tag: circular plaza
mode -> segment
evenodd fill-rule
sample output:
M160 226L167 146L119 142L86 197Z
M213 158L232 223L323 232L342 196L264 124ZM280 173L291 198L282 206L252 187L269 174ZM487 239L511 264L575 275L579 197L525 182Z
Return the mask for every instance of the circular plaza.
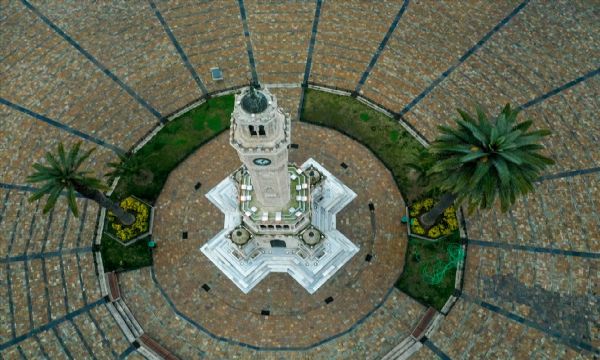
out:
M593 359L599 357L600 203L600 126L596 117L600 110L600 26L597 3L558 1L380 2L320 0L297 2L240 1L178 2L41 2L22 0L0 4L0 359L531 359ZM357 195L335 214L335 228L359 249L310 291L287 272L271 272L245 292L200 249L225 228L226 216L210 199L209 193L243 165L229 134L236 97L251 85L272 93L292 128L286 149L297 170L311 158ZM541 142L544 154L554 161L534 180L535 191L519 198L506 212L498 205L469 212L464 205L443 216L453 233L438 237L412 225L430 196L412 160L428 151L461 109L473 110L479 104L494 116L507 102L533 123L532 130L550 129ZM52 164L47 155L63 144L67 152L79 143L86 156L79 169L100 180L103 197L135 213L141 231L131 235L85 191L54 191L54 207L32 196L44 188L31 180L35 164ZM326 239L307 236L298 240L307 249L317 248ZM267 166L279 160L263 150L255 165ZM271 131L257 124L249 133L260 137ZM256 234L250 232L235 244L240 250ZM297 194L289 204L304 202L301 183ZM245 104L264 110L270 103ZM295 204L286 216L293 218L299 209ZM251 203L241 213L253 217Z

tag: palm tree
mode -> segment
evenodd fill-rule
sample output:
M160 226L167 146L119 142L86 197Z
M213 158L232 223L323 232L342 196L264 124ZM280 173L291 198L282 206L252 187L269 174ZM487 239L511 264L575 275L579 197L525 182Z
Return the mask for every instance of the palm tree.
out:
M36 163L32 167L37 171L28 177L27 181L31 183L45 182L43 186L37 190L29 199L30 202L38 200L44 196L49 195L42 212L46 213L54 207L60 195L66 192L69 208L76 218L79 214L76 201L76 192L110 210L119 220L123 225L131 225L135 220L135 216L125 211L117 204L104 195L100 190L106 190L106 186L97 178L89 176L90 171L84 171L78 170L84 161L88 159L94 149L89 150L83 154L79 154L81 143L75 144L67 154L62 143L58 143L57 155L47 152L45 156L49 166Z
M405 164L409 168L410 168L414 174L412 183L411 192L417 197L427 188L430 181L429 172L435 163L435 158L427 149L423 149L414 154L411 160ZM429 190L432 195L436 194L437 189L433 188ZM406 199L411 203L412 203L412 199Z
M533 183L547 166L554 164L553 160L537 152L545 147L539 144L543 137L550 134L549 130L528 131L532 124L531 120L517 123L516 119L519 111L507 104L494 121L490 121L484 111L477 106L477 122L470 114L458 109L461 118L456 120L458 127L439 126L442 135L429 147L438 162L430 169L431 185L440 189L443 194L438 203L428 212L422 215L419 220L425 228L430 228L445 209L455 203L467 202L470 211L477 207L484 209L493 205L497 196L500 200L501 210L505 213L518 197L533 191Z
M141 162L138 157L132 156L128 156L124 154L117 154L119 158L119 162L109 162L108 165L112 170L105 175L110 181L114 180L117 177L133 176L139 173L141 166Z

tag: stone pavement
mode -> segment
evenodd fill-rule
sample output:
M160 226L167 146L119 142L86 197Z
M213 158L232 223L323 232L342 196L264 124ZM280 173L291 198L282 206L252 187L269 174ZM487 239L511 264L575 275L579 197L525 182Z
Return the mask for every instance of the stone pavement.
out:
M521 200L509 214L494 210L467 216L468 249L463 296L415 358L592 358L600 355L598 315L599 206L598 175L600 160L598 123L600 83L597 60L600 49L597 9L589 2L555 1L432 3L405 0L380 3L320 1L320 18L314 19L315 2L216 1L199 3L189 0L141 2L127 6L34 1L35 12L26 0L1 2L0 15L0 227L0 358L7 358L105 358L139 358L102 304L90 245L98 211L92 204L81 220L68 217L63 203L49 216L41 216L38 204L27 204L25 182L30 166L59 141L85 141L84 147L98 146L89 167L100 175L107 161L115 160L114 149L128 149L157 124L161 117L202 92L194 73L210 92L246 84L251 70L247 45L251 44L260 79L295 82L301 69L295 62L306 61L309 22L317 23L310 81L354 90L402 6L407 7L361 89L364 95L395 111L429 140L435 139L437 125L449 122L457 106L470 108L477 101L494 113L506 101L523 106L525 115L534 119L535 127L550 128L554 133L544 141L557 164L544 175L537 192ZM376 358L406 334L412 323L387 321L404 313L418 314L423 308L394 290L381 307L351 332L306 352L260 352L209 338L175 314L153 283L148 270L120 275L130 298L147 291L149 296L135 308L145 330L188 358ZM179 241L184 224L196 240L217 223L190 213L168 231L172 241ZM356 170L348 150L337 147L343 158L322 156L344 177ZM273 90L293 117L300 99L301 88ZM246 307L256 313L269 304L274 318L285 309L274 301L274 290ZM204 182L197 199L212 180L187 179L176 202L194 198L190 190L197 180ZM224 284L210 289L229 303L240 300L225 291L225 280L207 276L206 281ZM375 248L374 269L389 255L383 245ZM324 308L322 295L317 306L310 302L293 304L299 311ZM224 81L213 81L208 70L215 65L224 69ZM164 289L181 301L183 289L172 286ZM381 281L372 298L379 298L390 281ZM287 286L284 275L269 278L276 286ZM329 309L348 303L335 294ZM241 11L244 7L250 34L245 37ZM176 258L173 263L173 273L189 265ZM342 322L325 327L330 333L349 325ZM361 312L374 303L372 299L351 310ZM279 20L273 23L256 16L261 12ZM338 166L342 160L350 165L346 175ZM164 273L156 273L161 281L175 281ZM204 273L188 274L198 284ZM186 303L198 313L205 311L193 306L194 298ZM368 237L368 229L359 226L356 231ZM149 287L128 285L138 280ZM316 137L312 146L319 147L322 138ZM167 258L156 263L167 268ZM220 171L236 166L227 162ZM219 147L210 156L221 156ZM297 18L298 26L285 19Z
M146 333L159 340L162 345L184 359L316 359L320 360L341 359L379 359L407 336L415 324L406 320L409 318L416 319L424 312L424 308L409 297L395 289L388 295L383 305L375 310L365 321L358 324L351 331L315 347L303 350L260 350L216 338L199 329L180 315L176 314L153 280L152 271L148 268L120 274L119 279L125 300L129 304L138 304L131 308L135 316L143 326ZM272 317L263 321L279 321Z
M331 279L311 296L287 274L270 274L246 296L230 281L199 251L200 247L223 227L223 215L204 197L205 193L241 164L228 142L228 134L223 134L200 149L172 172L156 204L155 230L154 234L158 247L154 254L154 267L158 282L178 310L213 334L262 348L304 348L346 331L381 302L398 277L403 266L406 236L398 222L404 213L403 201L389 172L366 148L337 132L302 123L296 123L292 130L292 142L299 144L299 148L290 150L290 161L300 163L312 156L357 193L357 198L338 214L338 229L359 246L361 250ZM368 205L371 201L375 207L375 227L373 230ZM409 324L418 321L417 316L404 319ZM196 192L193 185L202 182L202 188ZM261 316L262 310L270 311L270 317ZM367 253L374 257L369 263L365 261ZM324 302L328 296L334 299L329 305ZM201 288L203 284L210 286L210 292ZM183 239L182 233L187 231L187 239ZM348 165L346 170L341 165L342 161Z

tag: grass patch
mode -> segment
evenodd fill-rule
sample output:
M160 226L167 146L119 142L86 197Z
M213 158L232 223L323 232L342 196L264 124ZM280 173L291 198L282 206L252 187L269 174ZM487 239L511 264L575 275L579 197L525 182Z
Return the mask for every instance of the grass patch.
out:
M198 107L181 115L167 124L145 145L136 153L132 155L139 161L140 167L139 174L121 177L117 187L111 197L116 200L120 200L132 195L153 204L160 193L171 171L202 145L217 135L229 128L231 114L233 110L234 100L233 95L212 98ZM105 271L120 270L130 270L152 265L152 254L147 245L148 238L142 239L127 247L103 234L101 248Z
M229 128L231 112L233 111L234 99L233 94L220 97L213 98L196 108L171 121L154 137L136 153L131 156L140 160L140 175L121 178L117 187L111 197L119 200L131 195L147 201L153 204L160 193L171 171L180 163L202 145L223 131Z
M103 234L101 241L101 251L104 268L106 272L137 269L142 267L151 266L153 262L151 250L147 245L148 238L144 238L129 246L125 247L109 236Z
M333 94L312 89L307 89L304 96L304 105L301 116L301 120L307 122L329 127L344 133L365 145L390 169L399 188L405 199L414 185L414 180L410 180L407 175L409 172L406 164L415 161L417 155L426 149L396 121L350 97Z
M411 237L408 244L407 249L404 269L402 275L394 285L400 290L423 303L428 304L440 311L454 291L456 268L447 271L441 283L435 285L431 285L424 281L421 271L422 264L439 259L448 261L447 248L449 244L460 244L460 236L458 230L447 238L436 242L432 242Z
M311 89L307 89L304 96L304 105L300 120L335 129L353 138L369 148L385 165L391 172L404 199L416 199L422 196L423 185L415 178L409 178L410 170L407 164L419 162L426 149L396 121L352 98ZM447 248L449 244L461 242L457 231L447 238L438 242L430 242L414 238L409 239L404 270L396 284L397 288L421 302L440 310L453 292L456 269L449 269L440 284L431 285L424 280L421 274L421 267L424 262L440 259L444 261L448 259Z

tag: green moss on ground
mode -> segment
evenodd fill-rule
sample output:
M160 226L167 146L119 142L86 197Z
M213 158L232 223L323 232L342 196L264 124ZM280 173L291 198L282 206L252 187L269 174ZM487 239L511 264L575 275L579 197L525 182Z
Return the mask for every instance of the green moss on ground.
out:
M162 189L171 171L197 149L202 145L223 131L229 128L231 112L233 111L234 95L227 95L222 97L212 98L203 104L171 121L167 124L145 145L136 153L132 155L140 160L141 168L139 175L121 178L118 185L111 198L120 200L130 195L134 195L151 203L155 201Z
M444 239L434 242L411 237L408 244L405 261L405 266L402 274L395 285L400 290L421 302L429 305L440 311L448 299L454 291L455 282L456 268L447 271L441 283L436 285L431 285L424 281L421 270L423 264L438 259L448 262L447 247L451 244L460 244L460 237L458 231Z
M300 120L335 129L353 138L369 148L386 166L392 173L401 193L405 199L417 199L424 186L408 176L410 172L407 163L418 163L419 155L427 150L396 121L358 101L351 97L338 95L311 89L307 89L304 96L304 105ZM404 270L395 287L421 302L440 310L454 290L455 269L449 270L439 285L429 285L422 279L421 266L423 262L447 258L447 246L451 243L459 243L458 232L449 237L436 243L411 238L408 245Z
M233 94L221 97L209 99L207 102L169 122L146 144L133 156L139 159L141 166L138 175L122 177L111 197L116 200L120 200L132 195L153 204L159 195L171 171L175 168L199 147L230 127L230 116L233 110L234 100ZM152 254L147 245L148 239L142 239L127 247L108 236L103 234L101 248L105 271L120 270L131 270L152 265Z
M322 125L339 131L357 140L366 146L390 169L399 188L405 199L414 185L414 180L409 179L407 163L414 162L417 154L426 150L423 146L396 121L358 101L351 97L338 95L307 88L304 97L304 105L301 116L301 121Z
M152 265L153 261L152 256L151 249L147 246L148 238L141 239L135 243L127 247L122 245L117 241L104 233L101 240L101 253L105 272L114 271L131 270Z

